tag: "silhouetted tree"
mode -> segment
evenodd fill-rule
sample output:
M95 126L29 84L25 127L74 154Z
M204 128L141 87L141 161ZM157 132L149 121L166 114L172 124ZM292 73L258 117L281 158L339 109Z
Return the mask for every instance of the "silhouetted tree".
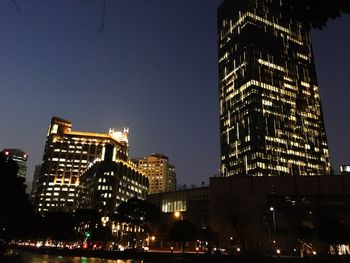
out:
M77 235L76 235L74 230L74 226L71 213L61 212L51 212L46 214L42 221L41 227L42 233L42 237L47 238L49 238L58 241L62 241L75 240L77 239Z
M17 163L11 159L7 160L5 155L0 154L0 176L1 180L0 189L0 237L6 239L13 238L17 238L30 235L31 225L34 220L34 211L26 191L25 179L17 176L18 168Z
M343 13L350 14L350 0L283 0L283 7L284 17L291 17L300 20L310 27L318 28L321 29L326 26L327 23L330 18L334 19L338 17ZM280 0L274 0L276 4L280 5Z
M153 226L158 224L160 216L160 212L159 208L148 202L140 199L132 198L127 201L122 203L117 207L116 212L116 218L122 222L130 223L135 226L142 227L149 231Z
M178 242L181 242L182 246L183 254L185 250L185 244L186 242L195 240L197 236L197 231L194 225L190 221L186 220L179 220L174 222L174 224L171 229L169 234L170 240Z
M110 227L106 226L98 226L98 227L93 229L91 235L91 240L93 241L97 241L105 243L107 241L112 241L113 239L112 231Z
M160 216L160 212L159 208L148 202L140 199L132 198L122 203L117 207L116 212L115 219L120 222L127 223L134 229L139 227L145 230L144 234L150 233L159 224ZM129 232L129 239L135 248L136 242L136 237L135 232Z
M211 228L210 227L206 227L208 228L202 229L198 232L198 239L203 240L201 241L206 241L210 243L217 241L217 234L213 232Z

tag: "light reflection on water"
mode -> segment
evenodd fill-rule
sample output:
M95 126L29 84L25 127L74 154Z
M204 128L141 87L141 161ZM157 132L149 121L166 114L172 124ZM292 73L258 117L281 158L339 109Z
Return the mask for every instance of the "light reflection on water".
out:
M147 263L142 260L117 260L105 259L81 257L68 257L58 256L40 255L25 253L22 258L23 259L23 263Z

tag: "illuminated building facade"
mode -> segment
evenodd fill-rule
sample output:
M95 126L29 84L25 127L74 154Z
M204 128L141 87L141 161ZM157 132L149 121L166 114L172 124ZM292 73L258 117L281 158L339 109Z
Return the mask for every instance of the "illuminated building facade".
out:
M6 160L12 160L16 162L18 167L18 171L17 176L25 178L24 177L26 176L27 164L28 156L26 153L19 149L5 149L1 152L6 156Z
M340 168L340 173L343 175L350 175L350 165L341 165Z
M134 159L132 160L144 174L148 177L149 181L149 192L150 194L170 191L174 191L176 187L176 175L175 166L170 163L168 157L164 155L157 153L153 153L149 157L141 158Z
M117 158L115 154L117 152L114 145L105 145L105 151L104 158L96 160L88 166L89 167L81 176L79 195L79 208L95 210L106 216L113 215L117 206L122 202L124 202L131 198L145 199L148 192L148 178L138 169L134 163Z
M218 10L219 58L220 139L221 143L221 172L223 176L242 175L260 176L303 175L325 175L330 174L330 162L319 93L309 30L301 23L290 17L282 16L283 0L239 0L235 1L225 0Z
M103 158L105 150L105 145L110 144L114 146L114 154L118 160L127 160L128 154L128 130L126 129L122 132L118 132L111 128L108 134L104 134L88 132L72 131L72 122L57 117L53 117L50 124L46 141L41 169L40 175L38 179L35 205L38 212L44 213L50 211L71 211L75 209L77 204L77 190L80 180L80 175L85 171L89 164L99 158Z

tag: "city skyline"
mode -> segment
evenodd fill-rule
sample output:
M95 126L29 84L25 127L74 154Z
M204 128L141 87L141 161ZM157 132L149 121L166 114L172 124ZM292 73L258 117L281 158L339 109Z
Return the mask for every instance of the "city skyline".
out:
M0 98L3 126L0 135L2 148L20 148L29 154L27 178L32 178L35 164L41 163L48 121L54 115L73 120L75 129L105 132L111 127L120 128L126 126L130 127L130 157L145 156L153 152L160 152L169 156L177 169L178 183L183 184L198 184L219 172L219 124L218 117L216 9L221 1L206 3L182 1L175 3L153 1L147 4L137 1L123 2L119 5L109 2L104 33L96 35L100 19L99 5L91 2L79 8L67 1L60 3L47 3L35 1L30 4L18 1L22 11L20 17L10 4L4 7L0 30L4 40L0 45L3 55L0 64L4 97ZM345 137L350 129L346 116L349 112L346 99L349 92L346 88L346 59L349 55L346 48L350 40L346 33L350 20L347 15L330 22L323 31L313 31L313 46L332 163L337 172L339 165L350 161L345 155L350 144ZM141 27L138 22L128 21L128 15L138 15L143 22ZM52 18L43 23L47 19L36 18L39 15ZM159 120L164 120L162 125L158 125ZM175 20L180 15L182 21ZM59 16L65 13L65 18Z

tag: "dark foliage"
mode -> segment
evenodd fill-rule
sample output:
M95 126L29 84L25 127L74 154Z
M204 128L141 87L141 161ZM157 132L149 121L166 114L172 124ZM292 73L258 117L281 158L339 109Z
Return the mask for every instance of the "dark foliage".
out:
M73 230L73 222L72 217L70 213L58 212L52 212L47 214L46 214L42 221L41 230L41 235L44 237L52 239L58 241L62 241L75 240L76 238L75 232Z
M146 201L135 198L131 198L126 202L121 203L117 208L116 213L116 218L118 221L128 223L132 225L142 227L148 230L153 225L157 225L159 221L160 217L160 212L159 208L150 203Z
M317 227L316 234L317 236L320 241L326 244L333 245L344 244L348 244L350 241L350 229L344 224L338 221L334 220L327 220L323 222L322 222L318 228Z
M283 0L283 11L286 17L291 17L300 20L308 26L321 29L326 26L329 19L335 19L343 14L341 13L350 14L350 0L331 0L333 1L325 0ZM275 0L276 4L279 4L280 0Z
M39 231L38 236L42 238L46 238L51 239L58 241L72 241L81 240L85 238L85 232L94 229L96 225L100 222L100 217L97 211L83 209L72 213L62 212L52 212L45 214L45 216L41 218L40 222L37 227ZM86 224L91 227L87 229L83 229L81 226ZM94 236L99 236L99 233ZM77 230L80 228L80 231Z
M184 254L185 248L185 242L192 241L196 239L197 235L197 231L194 225L194 224L187 220L180 220L175 222L171 229L169 234L170 240L183 243L182 244L182 250Z
M106 226L100 226L92 230L91 240L94 241L112 241L113 239L113 237L112 232L110 227Z
M201 241L206 241L210 243L217 241L217 233L213 232L210 227L206 227L208 228L202 229L198 232L198 239L203 240Z
M308 242L310 242L312 241L314 237L315 231L313 228L307 226L299 225L301 226L297 226L295 230L296 237L301 240Z
M196 239L197 235L197 231L194 225L190 221L186 220L180 220L175 222L170 231L170 240L176 241L179 242L183 242L192 241Z
M127 233L126 240L131 243L133 248L135 248L137 240L144 238L145 235L155 230L159 223L160 217L160 212L159 208L150 203L146 201L135 198L132 198L127 201L122 203L117 207L116 212L114 219L120 222L129 224L132 229L142 228L145 231L140 233L133 231Z
M1 179L0 190L0 237L7 239L18 237L17 238L31 235L31 229L33 229L32 225L35 223L35 219L33 207L25 190L26 190L25 179L17 176L18 168L17 163L11 160L6 160L6 157L2 154L0 154L0 175Z

